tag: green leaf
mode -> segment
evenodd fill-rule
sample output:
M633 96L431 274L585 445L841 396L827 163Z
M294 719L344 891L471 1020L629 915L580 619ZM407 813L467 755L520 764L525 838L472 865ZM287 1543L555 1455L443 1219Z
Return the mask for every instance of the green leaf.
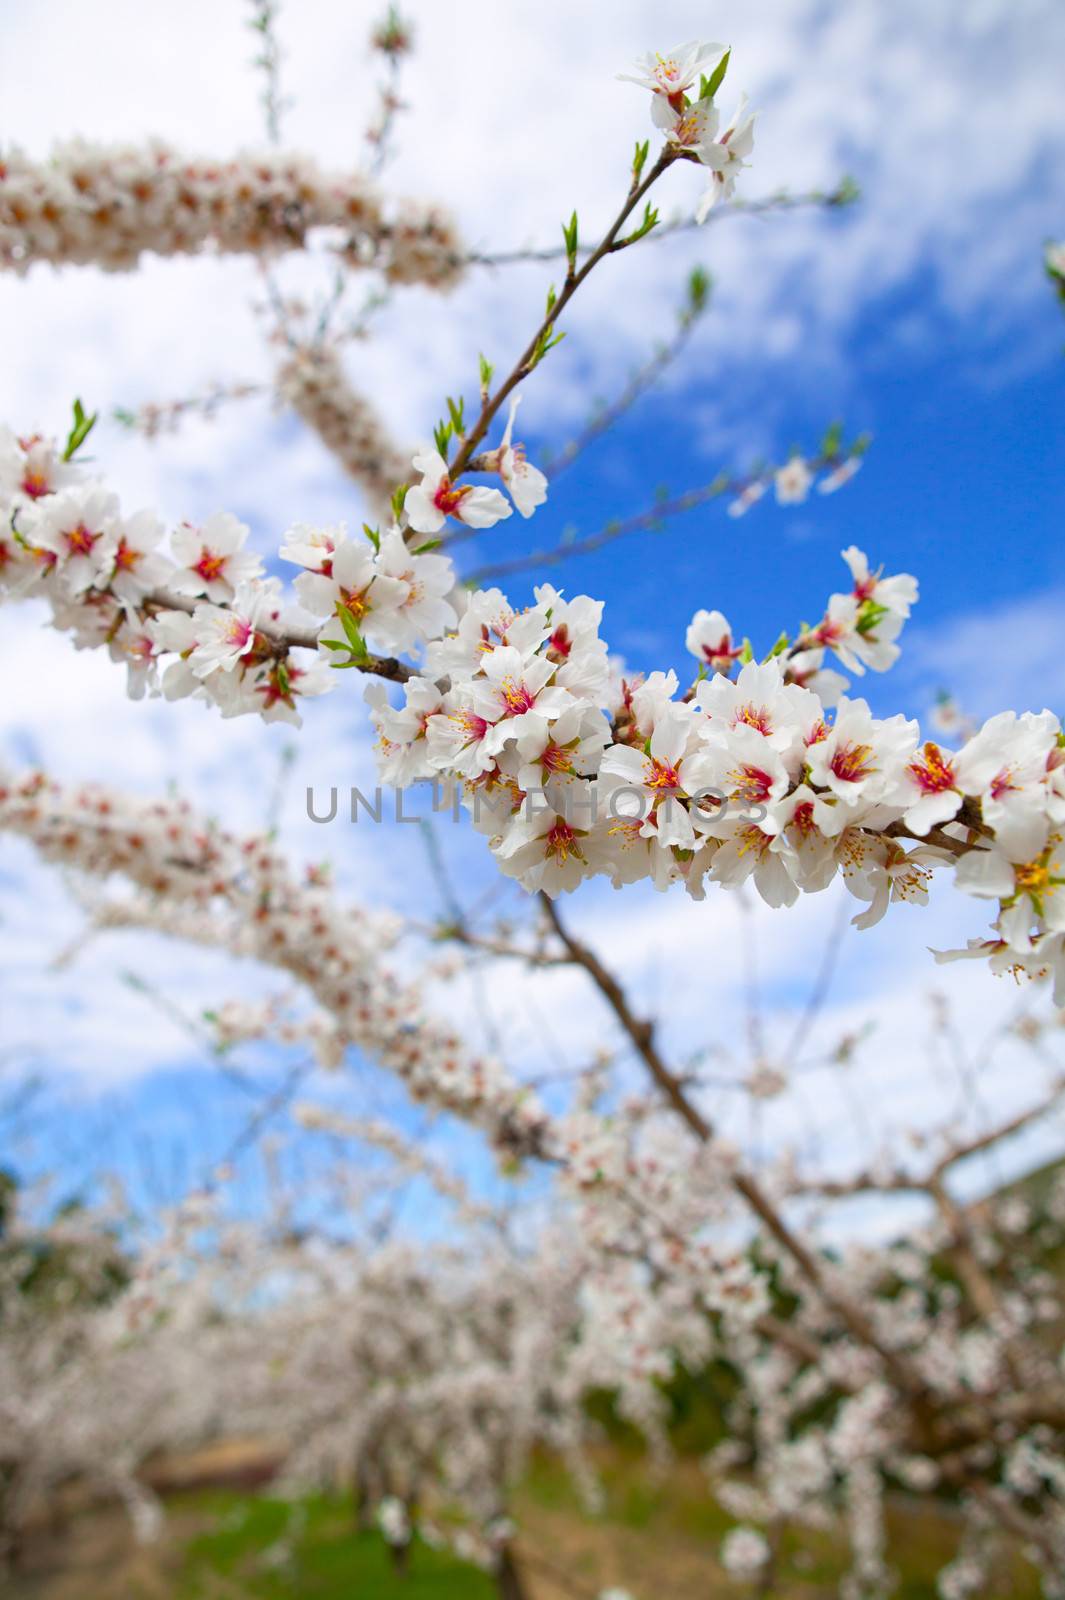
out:
M327 639L320 639L319 642L323 646L332 650L346 651L350 651L350 645L342 641Z
M838 455L841 447L843 426L841 421L832 421L826 432L821 444L821 453L825 458L832 459Z
M87 415L80 400L76 398L73 404L73 426L68 436L62 459L69 462L87 438L98 418L98 413Z
M457 403L448 396L446 402L448 409L454 436L459 437L464 433L464 401L461 397Z
M858 633L864 636L872 632L880 621L887 613L889 608L869 598L861 604L855 626Z
M405 484L401 484L396 488L391 498L391 508L395 519L398 520L402 513L407 491L409 485Z
M749 638L744 637L739 659L745 664L754 660L753 649Z
M490 385L494 372L494 368L492 364L488 362L484 355L480 353L479 358L479 369L480 383L482 391L487 391Z
M578 220L576 211L574 209L569 223L562 225L565 247L569 269L572 274L575 267L578 245Z
M441 547L443 543L442 538L435 538L429 540L413 549L412 553L415 555L420 555Z
M360 661L365 660L369 654L366 644L353 616L348 609L338 604L337 609L337 614L349 643L353 657Z
M731 47L725 51L714 72L708 77L702 77L699 99L712 99L723 82L730 61Z
M632 176L634 186L638 185L649 153L649 140L642 143L637 142L635 146L634 160L632 166Z
M440 421L435 425L433 437L439 455L446 461L448 452L448 445L453 431L451 422Z
M790 642L789 635L783 630L764 660L768 661L781 654L788 646Z
M708 304L712 282L710 275L701 267L697 266L692 270L688 280L688 313L694 316L702 313Z
M364 522L362 525L362 530L376 552L380 551L380 533L378 529L372 527Z

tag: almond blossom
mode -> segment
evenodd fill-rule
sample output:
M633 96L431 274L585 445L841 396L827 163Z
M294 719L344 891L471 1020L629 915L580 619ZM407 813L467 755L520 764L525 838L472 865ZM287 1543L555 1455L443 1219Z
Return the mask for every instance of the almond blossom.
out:
M414 456L414 469L422 474L421 482L408 489L404 502L404 510L411 528L421 534L435 534L443 528L448 516L477 529L489 527L511 515L511 506L497 489L453 484L443 457L435 449L425 449Z
M170 579L169 586L176 595L203 596L216 605L231 600L238 586L258 577L264 569L258 555L244 549L250 532L247 526L228 513L216 513L199 528L184 523L171 534L171 551L180 568Z

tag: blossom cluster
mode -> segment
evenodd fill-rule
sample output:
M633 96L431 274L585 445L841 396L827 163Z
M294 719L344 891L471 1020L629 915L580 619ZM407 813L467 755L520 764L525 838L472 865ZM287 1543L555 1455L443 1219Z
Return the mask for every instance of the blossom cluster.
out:
M463 1114L508 1148L536 1149L544 1137L545 1117L537 1097L510 1077L498 1060L474 1052L456 1029L428 1011L418 987L398 977L385 958L397 932L394 920L340 900L314 870L301 880L270 840L254 836L240 839L209 823L179 800L146 801L90 786L63 786L33 774L16 780L0 779L0 829L29 839L42 856L101 881L117 873L141 893L97 906L101 926L149 926L185 939L260 960L287 973L306 989L332 1024L317 1021L305 1032L323 1065L333 1067L348 1044L358 1048L402 1080L414 1097ZM261 1016L250 1020L252 1031L264 1026Z
M753 149L755 114L747 110L747 96L741 96L737 109L723 130L714 97L727 69L730 50L721 44L693 42L664 54L648 54L638 65L637 73L620 76L652 91L651 113L654 125L665 134L668 148L709 168L710 182L696 210L697 221L703 222L716 202L732 197L737 177Z
M209 246L222 253L271 254L303 248L311 231L326 228L339 237L338 247L348 264L378 266L390 281L450 289L462 274L465 251L450 219L440 208L404 202L392 210L372 182L358 174L326 174L310 159L271 152L243 155L222 161L190 159L160 141L141 146L107 146L77 141L56 147L47 162L37 162L15 148L0 156L0 269L24 271L36 262L93 264L114 272L133 269L145 253L168 256L196 253Z
M372 518L377 519L387 507L392 495L409 470L409 458L396 448L374 406L352 388L334 346L302 344L289 354L278 372L277 394L316 432L350 477L362 485L370 502Z

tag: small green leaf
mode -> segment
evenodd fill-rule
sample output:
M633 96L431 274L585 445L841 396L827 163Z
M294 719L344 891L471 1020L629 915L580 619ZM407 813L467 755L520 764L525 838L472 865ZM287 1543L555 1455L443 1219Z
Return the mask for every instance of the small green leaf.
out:
M419 555L427 553L442 546L443 540L439 538L435 538L429 540L413 549L412 554Z
M492 364L488 362L484 355L480 353L479 358L479 373L482 392L487 391L491 383L492 378L494 374L494 368Z
M364 521L362 528L364 534L371 544L377 553L380 549L380 533L378 529L373 528Z
M744 638L739 659L745 664L754 660L754 655L752 646L749 638Z
M366 644L350 611L338 603L337 614L349 643L353 657L360 661L365 660L369 654Z
M73 426L68 436L62 460L69 461L87 438L98 418L98 413L87 415L80 400L76 398L73 404Z
M453 433L457 437L461 437L464 432L464 401L461 397L457 403L448 396L446 402L448 409Z
M767 661L776 657L786 650L790 642L789 636L786 631L782 631L765 659Z
M728 48L724 53L717 66L709 77L702 76L699 99L711 99L715 96L723 81L728 68L732 48Z
M632 169L633 186L638 185L649 153L649 141L636 142Z
M832 459L839 454L842 440L842 421L832 421L825 434L821 446L821 454L828 459Z
M696 266L692 271L688 280L688 314L695 316L701 314L705 309L709 301L712 280L710 276L703 268Z

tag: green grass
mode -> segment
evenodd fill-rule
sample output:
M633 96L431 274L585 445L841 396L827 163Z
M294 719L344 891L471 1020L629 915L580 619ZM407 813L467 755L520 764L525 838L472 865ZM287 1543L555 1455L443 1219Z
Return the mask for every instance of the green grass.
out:
M406 1577L395 1575L385 1543L376 1532L356 1532L352 1524L351 1502L318 1497L293 1502L218 1492L185 1501L186 1508L205 1518L210 1528L187 1543L175 1600L219 1600L223 1594L255 1600L407 1600L491 1600L495 1588L483 1573L448 1554L416 1543ZM291 1553L284 1560L275 1559L287 1546Z

